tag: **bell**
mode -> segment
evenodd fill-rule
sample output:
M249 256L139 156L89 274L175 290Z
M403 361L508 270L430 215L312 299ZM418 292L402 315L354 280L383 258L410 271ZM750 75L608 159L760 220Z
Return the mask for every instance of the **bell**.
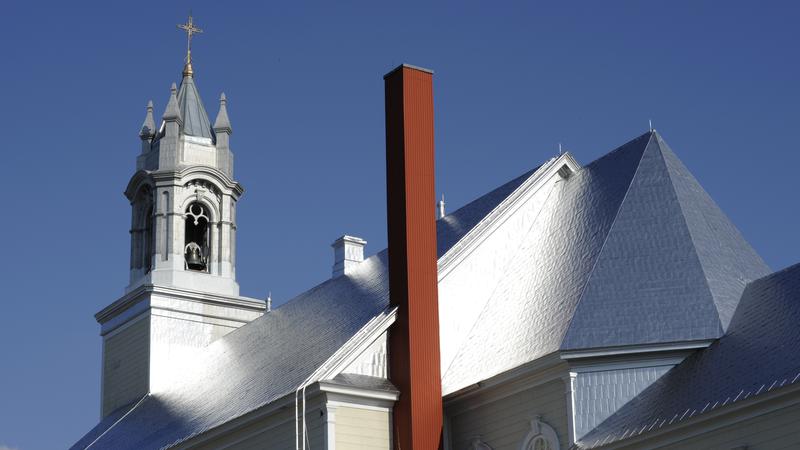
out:
M187 267L192 270L205 270L205 264L202 259L201 250L197 244L188 246L186 257Z

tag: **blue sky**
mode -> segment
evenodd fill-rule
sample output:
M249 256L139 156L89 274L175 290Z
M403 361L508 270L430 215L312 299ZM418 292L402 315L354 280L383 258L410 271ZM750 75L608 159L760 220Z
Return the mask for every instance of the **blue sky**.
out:
M559 141L584 164L647 130L649 118L692 172L774 270L800 261L799 146L795 134L800 116L799 6L790 2L444 2L434 4L397 2L251 2L52 2L6 2L0 22L3 203L0 314L0 445L24 450L68 447L93 425L99 416L100 338L93 314L120 296L127 281L130 206L122 194L139 151L138 131L149 98L161 117L171 83L179 81L185 42L177 27L190 8L205 33L196 39L193 52L196 80L210 116L215 117L219 92L227 93L237 177L246 189L238 210L238 278L244 295L263 298L270 290L277 305L330 276L332 240L345 233L366 238L370 255L385 247L383 74L403 61L435 70L437 192L445 194L451 210L556 154Z

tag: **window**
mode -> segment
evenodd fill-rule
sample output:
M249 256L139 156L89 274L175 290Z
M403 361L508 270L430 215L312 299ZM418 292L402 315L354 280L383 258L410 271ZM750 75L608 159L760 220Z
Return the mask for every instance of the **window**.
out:
M535 416L530 422L530 430L523 440L519 450L560 450L558 437L554 429L550 426L542 421L540 416Z
M184 248L185 266L188 270L208 272L209 250L209 224L210 220L206 213L206 208L201 203L193 202L187 208L185 215L185 244Z

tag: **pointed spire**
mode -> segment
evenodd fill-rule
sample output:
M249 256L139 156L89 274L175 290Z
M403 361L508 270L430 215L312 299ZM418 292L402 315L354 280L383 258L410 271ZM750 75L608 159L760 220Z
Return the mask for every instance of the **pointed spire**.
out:
M163 117L164 121L182 121L177 96L177 87L175 83L172 83L171 88L171 92L169 100L165 111Z
M232 130L226 107L227 102L226 97L224 93L222 93L219 100L220 104L220 108L213 127L215 133L226 132L231 135Z
M147 104L146 111L146 116L141 128L139 135L142 140L150 140L155 134L155 124L153 114L153 103L150 99Z

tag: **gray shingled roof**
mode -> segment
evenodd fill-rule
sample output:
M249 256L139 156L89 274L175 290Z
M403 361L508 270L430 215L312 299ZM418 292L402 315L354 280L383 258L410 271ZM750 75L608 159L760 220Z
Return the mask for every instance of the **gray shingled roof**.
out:
M187 135L208 138L212 137L211 125L207 114L192 76L184 76L179 89L177 97L180 110L181 117L183 121L183 132Z
M329 279L252 322L221 338L202 351L195 365L184 368L184 382L170 391L148 396L129 414L114 425L134 404L121 408L104 419L71 448L81 450L97 439L92 449L130 449L167 447L201 433L291 393L340 347L372 318L386 311L388 304L387 252L385 250L363 261L353 275ZM525 180L523 175L452 213L450 223L436 223L440 254L444 252ZM365 382L368 377L339 376L333 382L346 383ZM390 384L380 384L381 389L389 389ZM372 379L366 387L376 384Z
M543 205L537 223L523 236L503 278L496 281L496 288L450 366L443 372L443 393L453 392L559 350L576 350L601 347L713 339L721 337L747 281L769 274L769 269L655 132L648 132L588 165L561 184Z
M529 231L519 238L519 249L509 256L508 268L452 363L443 373L443 392L447 394L562 349L717 338L722 335L747 280L757 279L769 270L657 134L648 132L592 163L557 184ZM262 317L225 336L202 351L195 367L187 368L184 383L167 392L149 396L100 438L92 448L161 448L184 440L289 394L373 317L385 313L388 305L386 251L367 259L353 275L328 280ZM533 174L532 170L436 222L440 257ZM111 424L106 420L73 447L82 449Z
M630 185L590 276L562 344L562 349L571 349L707 339L720 337L728 325L746 283L769 273L769 269L661 138L654 132L642 155Z
M583 447L593 447L603 442L610 443L625 437L660 429L665 426L693 418L721 407L796 383L800 378L800 337L800 263L748 284L728 329L727 334L709 347L689 357L666 374L587 435L579 444Z

